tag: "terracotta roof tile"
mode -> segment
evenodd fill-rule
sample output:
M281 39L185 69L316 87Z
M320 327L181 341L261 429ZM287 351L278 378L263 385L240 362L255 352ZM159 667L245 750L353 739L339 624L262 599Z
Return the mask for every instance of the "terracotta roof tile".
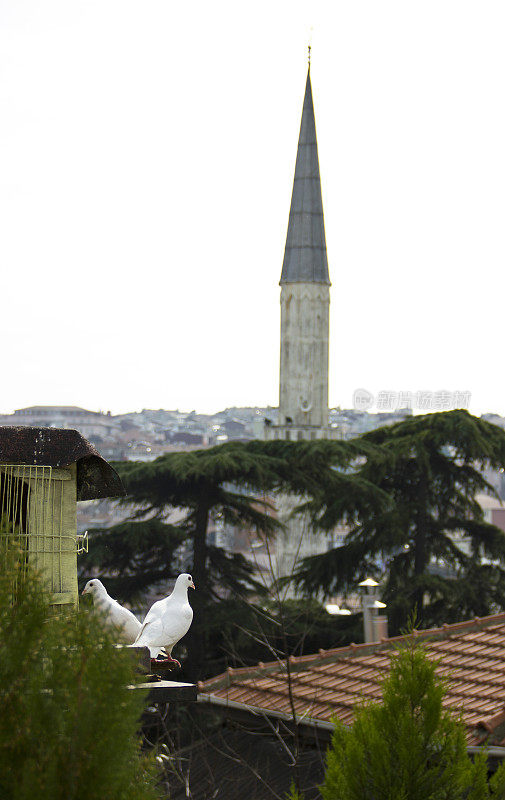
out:
M443 706L462 716L467 728L467 742L480 744L487 738L494 743L505 741L502 727L505 722L505 613L418 633L417 638L422 642L428 657L437 660L437 673L446 679L447 694ZM291 659L292 691L296 714L327 722L335 717L347 724L352 723L355 705L361 702L379 699L381 695L381 682L386 675L397 646L404 637L396 637L380 643L356 645ZM211 698L219 698L262 709L291 715L285 666L277 661L254 668L235 669L200 684L200 690Z

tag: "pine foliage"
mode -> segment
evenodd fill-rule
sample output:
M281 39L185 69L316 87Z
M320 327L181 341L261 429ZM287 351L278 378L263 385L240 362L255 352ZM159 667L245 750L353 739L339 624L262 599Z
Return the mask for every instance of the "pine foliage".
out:
M408 646L394 655L390 675L383 681L383 703L363 705L358 711L351 729L337 722L327 756L325 780L321 790L323 800L471 800L502 797L504 773L502 767L489 787L487 780L487 761L484 753L471 762L466 752L464 724L452 717L442 706L444 688L435 675L435 663L429 660L421 648L414 646L412 639Z
M112 639L96 614L89 610L62 616L51 611L39 584L32 574L22 581L14 564L2 570L0 581L0 797L12 800L87 800L95 797L104 800L153 800L156 796L152 759L142 756L137 730L138 722L147 697L140 691L126 689L135 680L131 653L114 649ZM16 599L12 605L12 583L17 585Z
M254 573L254 565L239 554L231 554L210 541L208 531L213 522L259 532L266 539L283 529L276 516L274 500L276 491L294 494L306 501L323 493L339 493L346 501L349 514L356 514L356 508L383 508L384 492L362 479L357 480L347 468L359 452L353 443L335 442L231 442L208 449L165 454L151 463L121 462L114 464L124 482L128 495L123 502L131 511L131 519L108 530L90 532L90 549L88 559L82 561L81 579L85 579L96 569L110 591L123 601L134 601L149 585L160 584L182 567L192 573L197 589L191 600L194 611L193 625L183 643L188 649L186 676L192 679L201 679L210 673L208 663L213 644L210 640L211 623L216 617L216 605L227 595L238 601L262 592ZM172 509L182 509L185 517L175 526L166 525L166 516ZM174 570L175 554L181 556Z
M360 480L366 486L372 484L389 499L381 508L356 502L354 522L343 546L305 560L295 577L306 592L348 593L368 574L385 578L383 597L387 604L391 632L398 633L411 611L416 606L423 628L471 616L489 614L505 608L505 537L502 531L484 520L483 512L474 495L480 492L496 494L481 472L483 467L502 468L505 464L505 431L462 410L412 417L393 426L379 428L355 440L355 448L363 447L362 457L354 462L353 477L359 492ZM309 503L321 526L330 529L343 519L352 520L339 494L324 492ZM461 547L462 536L467 546Z

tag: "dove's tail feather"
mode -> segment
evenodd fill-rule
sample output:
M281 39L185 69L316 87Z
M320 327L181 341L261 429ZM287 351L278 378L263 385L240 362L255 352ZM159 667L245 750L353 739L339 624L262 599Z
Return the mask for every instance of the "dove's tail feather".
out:
M150 646L149 648L151 656L151 658L157 658L161 655L164 659L169 655L168 651L163 647L154 647ZM135 641L134 643L126 646L133 648L139 646Z
M151 658L152 659L157 659L160 655L165 658L167 657L167 654L164 648L151 646L149 647Z

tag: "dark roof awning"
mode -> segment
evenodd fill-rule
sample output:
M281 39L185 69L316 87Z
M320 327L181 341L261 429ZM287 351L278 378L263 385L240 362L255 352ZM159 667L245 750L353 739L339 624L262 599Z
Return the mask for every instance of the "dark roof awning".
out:
M77 462L77 500L83 500L124 496L126 492L119 476L111 466L87 440L77 430L67 429L19 426L0 426L0 463L21 464L38 466L64 467Z

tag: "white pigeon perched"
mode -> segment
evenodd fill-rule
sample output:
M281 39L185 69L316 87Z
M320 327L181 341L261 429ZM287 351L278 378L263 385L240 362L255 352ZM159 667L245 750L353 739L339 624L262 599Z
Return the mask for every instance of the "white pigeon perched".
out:
M137 637L141 629L141 624L135 615L129 610L121 605L115 600L109 596L105 587L99 579L93 579L87 582L82 592L83 595L90 593L93 597L94 605L98 607L105 615L105 621L109 626L114 628L119 631L122 641L127 644L132 644Z
M193 617L193 611L188 601L188 588L195 588L191 575L184 573L178 576L172 593L167 597L153 604L145 618L140 631L133 646L145 646L149 648L152 660L156 660L164 647L167 655L163 660L164 663L174 663L180 667L180 663L171 657L172 649L177 643L189 630Z

